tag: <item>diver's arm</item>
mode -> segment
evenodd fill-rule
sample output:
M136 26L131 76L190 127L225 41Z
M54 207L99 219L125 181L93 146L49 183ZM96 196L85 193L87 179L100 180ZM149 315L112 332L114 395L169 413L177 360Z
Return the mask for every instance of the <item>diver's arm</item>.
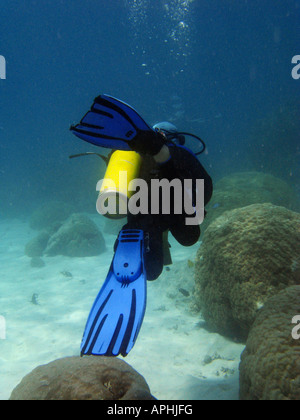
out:
M160 167L163 172L163 176L169 179L173 179L177 178L184 182L185 179L193 179L191 180L204 179L204 201L206 206L212 197L213 187L212 179L205 169L196 157L189 150L179 146L171 146L169 147L165 146L168 150L169 158L160 162ZM157 156L163 156L163 151L161 150Z
M158 153L152 157L159 164L164 173L164 176L171 179L177 178L183 181L186 179L203 179L205 188L205 206L209 202L212 196L213 188L212 179L193 153L182 147L173 145L169 147L165 143Z

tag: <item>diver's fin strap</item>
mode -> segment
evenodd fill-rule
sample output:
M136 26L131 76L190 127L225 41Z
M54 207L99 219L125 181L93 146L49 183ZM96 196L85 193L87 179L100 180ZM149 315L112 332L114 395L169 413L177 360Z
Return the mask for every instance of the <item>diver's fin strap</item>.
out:
M135 230L132 229L128 230L122 230L119 235L115 254L112 265L113 272L116 278L122 285L124 287L138 279L144 270L144 234L142 230Z

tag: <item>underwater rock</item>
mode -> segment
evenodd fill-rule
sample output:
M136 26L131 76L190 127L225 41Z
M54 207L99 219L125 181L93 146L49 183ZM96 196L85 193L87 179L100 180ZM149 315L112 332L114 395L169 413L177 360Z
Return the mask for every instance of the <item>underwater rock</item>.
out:
M269 298L289 286L300 284L300 214L271 204L258 204L230 211L225 213L211 224L206 231L202 245L197 253L195 275L195 302L197 309L201 310L209 328L226 336L242 340L246 339L258 311Z
M117 358L103 357L94 357L69 357L57 360L45 365L37 367L31 373L24 377L20 384L14 389L9 400L154 400L149 388L144 378L127 363Z
M39 257L33 257L31 260L30 265L31 267L36 268L41 268L45 266L45 262Z
M80 257L97 256L106 250L104 238L94 222L92 221L86 216L82 214L72 214L57 232L49 239L47 247L45 251L45 255L50 256L62 255L72 257Z
M295 340L292 336L292 331L293 327L292 320L295 315L300 314L300 286L293 286L286 289L268 300L268 301L258 314L250 332L245 349L241 357L240 372L240 400L300 400L300 340Z
M40 257L43 255L45 249L46 249L50 236L47 232L41 232L41 233L27 243L25 247L25 254L29 257L33 258Z
M32 215L29 222L30 227L35 230L40 230L45 229L51 233L54 233L61 225L73 212L72 206L63 202L56 201L52 201L44 204L35 211Z
M300 209L297 195L293 188L280 179L268 174L257 172L243 172L232 174L223 178L215 183L213 196L210 202L207 206L207 215L201 227L202 233L210 223L220 216L226 211L244 207L254 204L270 203L278 206L282 206L292 210L298 211Z

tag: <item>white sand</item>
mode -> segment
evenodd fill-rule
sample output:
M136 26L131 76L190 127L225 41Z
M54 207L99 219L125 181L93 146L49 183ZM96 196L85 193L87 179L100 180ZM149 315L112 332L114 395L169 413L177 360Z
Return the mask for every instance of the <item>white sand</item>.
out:
M105 238L108 250L99 257L83 258L69 258L65 257L43 258L46 264L44 268L31 268L30 259L24 255L24 245L37 234L29 228L27 223L16 220L0 220L0 316L5 317L6 323L6 340L0 339L0 400L8 399L13 389L27 373L38 366L66 356L79 355L79 348L84 327L91 305L106 276L113 254L114 235L105 234ZM125 360L145 378L154 396L159 399L238 399L238 366L244 346L230 341L219 335L206 331L203 327L204 323L200 316L191 315L189 308L190 298L185 297L177 290L181 287L191 292L193 287L193 269L188 267L187 260L194 260L199 244L189 248L182 248L171 237L173 263L170 271L165 271L159 279L154 282L148 282L148 301L146 314L140 334L135 346ZM100 226L104 221L93 214L91 218ZM34 305L31 300L34 293L38 295L38 305ZM72 272L73 278L68 278L60 273L64 271ZM206 356L211 356L214 360L207 364L203 363Z

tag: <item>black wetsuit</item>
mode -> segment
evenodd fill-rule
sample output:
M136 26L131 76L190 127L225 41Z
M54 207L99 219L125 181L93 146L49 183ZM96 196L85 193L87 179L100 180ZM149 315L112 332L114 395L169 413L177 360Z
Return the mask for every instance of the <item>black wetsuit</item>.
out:
M199 225L186 225L185 220L187 216L192 217L184 212L181 214L176 214L171 210L170 214L158 214L152 215L149 208L148 214L140 214L136 215L128 214L128 222L122 229L140 229L144 231L145 237L145 267L147 275L147 280L154 280L158 278L163 270L164 262L164 255L163 232L170 231L176 240L183 246L190 246L194 244L199 240L200 234L200 229ZM150 183L151 179L162 179L166 178L170 181L174 179L179 179L183 182L186 179L204 179L204 205L208 203L212 195L213 187L211 178L194 154L184 148L175 146L169 147L171 157L165 164L157 165L152 157L144 157L140 178L144 179ZM149 185L149 198L148 202L151 203L151 189ZM175 201L171 197L171 204Z

